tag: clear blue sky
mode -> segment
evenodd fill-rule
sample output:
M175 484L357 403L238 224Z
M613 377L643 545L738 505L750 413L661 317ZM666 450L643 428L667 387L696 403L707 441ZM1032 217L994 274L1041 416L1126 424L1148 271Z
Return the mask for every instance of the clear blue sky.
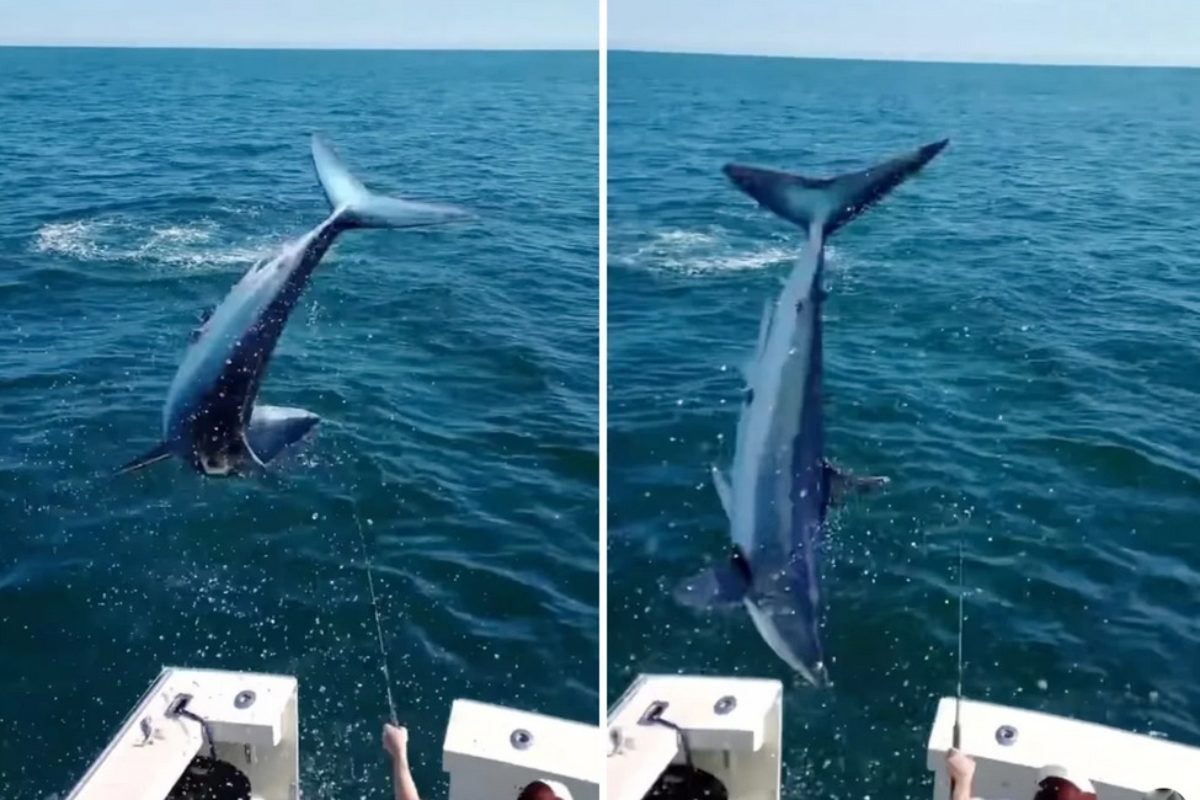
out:
M721 53L969 61L1113 64L1183 64L1200 66L1200 0L820 0L608 0L609 46L613 48Z
M598 48L598 0L0 0L0 44L361 47L396 48Z

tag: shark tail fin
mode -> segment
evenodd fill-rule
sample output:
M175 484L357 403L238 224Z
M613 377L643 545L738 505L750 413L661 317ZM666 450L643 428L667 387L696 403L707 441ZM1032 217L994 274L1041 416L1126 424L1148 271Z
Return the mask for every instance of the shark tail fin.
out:
M113 472L113 477L139 470L170 457L171 453L166 444L160 442L151 449L128 462Z
M418 227L448 223L469 217L468 212L452 206L417 202L372 192L353 176L324 137L314 134L312 138L312 156L317 175L331 207L338 215L339 222L346 228L397 228Z
M722 170L742 191L779 216L807 230L819 224L823 237L828 237L917 172L945 148L950 140L944 139L891 159L868 169L826 179L815 179L778 171L728 163Z

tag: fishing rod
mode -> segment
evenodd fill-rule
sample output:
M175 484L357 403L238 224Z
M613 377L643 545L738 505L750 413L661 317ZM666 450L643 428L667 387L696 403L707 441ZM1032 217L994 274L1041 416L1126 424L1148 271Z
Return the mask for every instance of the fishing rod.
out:
M399 725L397 712L391 686L388 665L388 655L386 650L377 598L373 582L372 568L365 535L359 518L356 501L352 501L352 511L361 546L361 554L366 574L381 660L381 670L383 675L390 714L390 723L395 726Z
M955 716L952 738L952 745L954 750L961 752L961 712L963 692L963 640L964 618L964 535L960 527L958 546L958 621L957 644L957 678ZM955 792L955 783L951 778L950 787L950 793L952 799Z

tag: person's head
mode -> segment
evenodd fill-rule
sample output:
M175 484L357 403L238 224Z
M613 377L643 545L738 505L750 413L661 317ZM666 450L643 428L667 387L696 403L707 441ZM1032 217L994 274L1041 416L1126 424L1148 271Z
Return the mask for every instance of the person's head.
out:
M563 784L553 781L536 780L525 786L518 796L517 800L572 800L570 793Z
M1033 800L1096 800L1095 788L1085 776L1079 775L1064 767L1051 764L1039 771L1037 784L1038 788Z

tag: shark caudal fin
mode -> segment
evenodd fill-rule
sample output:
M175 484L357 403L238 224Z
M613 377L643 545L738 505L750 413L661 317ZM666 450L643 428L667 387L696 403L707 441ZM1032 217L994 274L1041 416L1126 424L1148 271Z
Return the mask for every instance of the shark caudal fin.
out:
M865 170L827 179L814 179L788 173L734 164L727 164L722 170L742 191L779 216L807 230L819 223L826 238L857 216L919 170L945 148L949 139L926 145L914 151Z
M112 473L114 477L141 469L163 460L169 458L172 454L166 444L160 443L151 449L123 465Z
M339 212L339 219L347 228L404 228L443 224L470 217L469 213L456 207L411 201L372 192L350 173L327 140L316 134L312 137L312 157L320 182L332 209Z

